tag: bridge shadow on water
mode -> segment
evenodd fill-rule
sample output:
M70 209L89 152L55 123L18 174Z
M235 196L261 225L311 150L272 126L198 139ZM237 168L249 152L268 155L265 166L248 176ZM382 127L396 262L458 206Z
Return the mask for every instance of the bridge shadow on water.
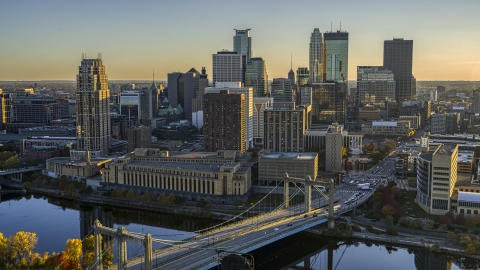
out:
M352 239L341 239L324 237L306 232L301 232L277 241L249 253L254 256L254 269L279 269L283 270L292 269L326 269L330 270L339 269L365 269L369 262L378 262L376 269L389 269L381 267L388 265L389 261L393 256L397 256L396 261L401 260L407 260L411 264L399 265L392 269L447 270L450 269L479 269L480 265L480 261L473 259L439 253L435 253L425 249L415 247L397 246L391 246L383 243L372 241L359 241ZM221 265L210 268L209 270L222 269ZM357 250L347 251L348 248Z

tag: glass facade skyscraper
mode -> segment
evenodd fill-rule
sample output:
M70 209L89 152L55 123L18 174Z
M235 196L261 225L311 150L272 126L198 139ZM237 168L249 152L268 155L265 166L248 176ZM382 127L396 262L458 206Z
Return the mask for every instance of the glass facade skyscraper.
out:
M255 97L266 96L268 93L268 75L267 75L265 62L261 57L256 57L250 59L247 63L245 75L245 87L253 87L253 92Z
M343 124L345 123L346 109L346 102L347 82L329 82L327 83L316 83L312 84L312 124L329 124L336 123Z
M290 79L284 78L274 78L271 85L271 94L274 99L274 103L293 102L297 101L296 100L296 95L295 86Z
M358 66L357 69L357 90L359 102L366 104L367 103L384 103L388 98L395 99L395 84L394 75L391 70L385 69L380 66Z
M323 34L325 46L325 55L327 56L326 63L327 68L325 81L341 81L348 82L348 39L349 35L348 32L343 31L337 31L335 32L326 32ZM331 56L332 54L336 55L335 57ZM330 69L331 72L327 71Z
M320 32L319 28L315 28L311 35L309 49L309 69L310 83L319 83L323 82L324 76L323 77L324 71L324 60L325 62L324 55L324 45L322 33Z
M388 40L384 41L384 51L383 66L393 71L396 84L395 95L396 102L401 102L405 100L412 100L416 95L416 90L413 86L412 64L413 50L413 40L405 40L402 38L395 38L392 40Z
M253 58L253 54L251 46L251 38L249 35L251 29L240 30L234 29L235 31L235 35L233 38L233 51L234 51L241 54L246 56L246 60L248 61L252 56Z
M247 63L253 55L253 53L251 47L251 38L249 35L251 29L240 30L234 29L235 31L235 35L233 38L233 51L238 53L242 55L242 83L245 83L246 77L246 69Z

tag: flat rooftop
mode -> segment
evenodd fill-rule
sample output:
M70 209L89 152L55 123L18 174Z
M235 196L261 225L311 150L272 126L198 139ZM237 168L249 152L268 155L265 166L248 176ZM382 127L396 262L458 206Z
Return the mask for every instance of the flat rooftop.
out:
M473 161L474 151L473 151L462 150L458 151L458 158L457 162L469 163L473 163Z
M267 159L294 159L311 160L315 159L316 155L317 154L311 153L299 153L296 152L292 153L272 153L264 155L262 158Z

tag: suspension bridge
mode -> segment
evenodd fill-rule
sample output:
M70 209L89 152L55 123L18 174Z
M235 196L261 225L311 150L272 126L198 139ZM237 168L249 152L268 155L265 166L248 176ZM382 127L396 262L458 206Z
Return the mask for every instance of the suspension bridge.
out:
M343 195L335 191L334 181L330 179L328 195L323 192L318 186L325 183L312 180L308 175L305 179L289 177L287 173L284 178L272 190L256 203L243 212L232 218L215 226L198 231L191 232L192 236L183 240L165 240L149 234L144 234L126 231L122 226L116 229L104 226L97 220L93 226L94 240L94 262L89 269L104 270L102 256L109 248L102 249L102 235L107 235L117 242L117 264L112 269L208 269L219 264L224 257L231 254L244 255L254 250L294 234L327 222L329 228L333 228L335 218L344 213L353 210L354 206L347 206L340 203L335 204ZM126 242L134 242L142 248L145 254L128 259ZM273 193L283 182L283 201L274 207L270 204L266 206ZM363 196L356 204L359 205L365 202L373 193L369 191L367 196ZM318 192L321 196L312 200L312 189ZM152 243L158 243L164 246L152 251ZM296 201L297 195L303 195L303 202ZM247 264L253 264L253 260L249 261L246 257ZM293 185L295 192L290 192ZM328 205L328 209L324 207Z

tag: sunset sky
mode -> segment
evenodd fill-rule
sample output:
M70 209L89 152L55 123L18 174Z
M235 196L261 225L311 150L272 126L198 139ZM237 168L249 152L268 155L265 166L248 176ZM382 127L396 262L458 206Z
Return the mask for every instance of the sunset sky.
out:
M320 28L321 32L329 31L332 22L334 32L340 28L349 32L349 80L355 79L357 65L383 65L383 41L395 38L413 39L413 72L417 80L480 80L480 1L446 1L442 0L432 1L405 0L399 1L325 1L321 0L287 1L280 0L272 1L165 1L48 1L0 0L0 80L75 80L82 53L86 53L88 58L96 58L98 53L102 54L108 77L112 80L151 80L154 68L156 80L166 80L168 73L175 71L187 71L193 66L199 71L203 65L212 79L212 54L223 49L233 50L232 38L236 29L251 28L253 56L265 59L269 78L286 77L290 67L290 54L293 54L293 69L308 67L308 49L310 35L314 28Z

